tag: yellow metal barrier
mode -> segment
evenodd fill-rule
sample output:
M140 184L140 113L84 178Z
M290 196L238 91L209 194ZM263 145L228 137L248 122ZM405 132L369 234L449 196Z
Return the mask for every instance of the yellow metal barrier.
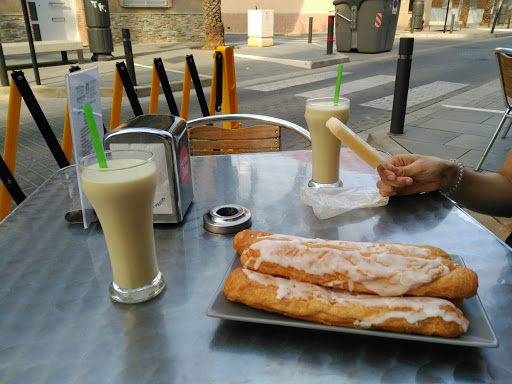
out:
M153 66L151 82L150 96L149 111L150 115L158 112L159 97L160 87L160 82L157 71L156 70L155 63L153 63Z
M216 51L214 51L213 54L214 61L212 77L211 82L211 89L209 103L209 112L212 117L216 114L215 106L216 102L216 98L217 76L217 70Z
M233 47L225 46L220 46L213 54L214 61L210 96L208 110L211 116L215 115L215 111L217 79L217 62L215 59L217 51L222 55L222 105L221 110L222 114L238 114L235 68ZM192 80L190 71L186 60L185 62L184 77L183 83L182 100L180 116L187 121L189 111L191 84ZM223 122L225 128L241 128L240 122Z
M16 156L20 118L22 97L14 81L12 81L10 85L9 101L8 108L7 121L4 148L4 160L11 173L14 175L15 171ZM12 198L6 187L2 184L0 191L0 222L4 218L11 212Z
M14 176L22 97L14 82L11 82L4 149L4 161ZM233 47L223 46L216 50L222 54L223 69L222 78L223 93L222 114L234 114L238 113ZM123 90L123 85L116 67L114 80L110 121L110 131L120 125ZM186 61L185 68L183 86L181 110L181 117L187 121L190 101L191 81L191 75ZM70 163L73 149L68 106L66 104L66 109L62 142L63 152ZM158 75L153 64L150 99L149 113L158 113L158 108L160 83ZM6 188L2 187L0 191L0 220L7 216L11 210L12 198ZM215 91L217 82L216 71L216 60L214 64L209 109L211 115L215 115ZM224 128L241 128L241 124L237 122L225 122Z
M180 115L180 117L186 120L188 119L188 115L190 99L191 81L191 75L186 61L185 60L184 78L183 82L182 99Z
M120 125L121 112L123 92L123 85L116 66L113 88L113 93L111 111L110 126L110 130L114 129Z
M68 103L66 103L65 117L64 124L64 129L62 141L62 148L65 155L69 163L70 161L71 164L71 159L73 147L71 129L70 125L69 112Z
M223 71L223 81L222 88L223 92L222 101L222 114L237 114L238 110L236 84L234 57L234 52L233 47L227 46L222 46L217 48L217 52L222 53ZM241 124L238 122L224 122L224 128L240 128ZM214 88L212 86L212 94Z

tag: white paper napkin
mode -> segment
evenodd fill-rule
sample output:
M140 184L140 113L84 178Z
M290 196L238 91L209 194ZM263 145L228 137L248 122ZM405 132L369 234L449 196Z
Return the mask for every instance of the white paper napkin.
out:
M364 175L363 177L349 177L342 178L344 185L343 187L327 188L315 188L305 187L301 188L300 193L301 200L312 208L316 216L321 219L327 219L344 213L354 209L384 206L388 203L389 197L383 197L375 186L368 186L370 180L374 184L378 178L371 175ZM354 172L347 172L345 176L349 175L354 176ZM345 185L349 183L358 185Z

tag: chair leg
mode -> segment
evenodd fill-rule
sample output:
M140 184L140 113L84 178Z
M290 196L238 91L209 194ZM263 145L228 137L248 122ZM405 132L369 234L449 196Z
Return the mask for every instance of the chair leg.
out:
M479 171L492 146L494 143L500 131L504 125L507 118L507 116L510 112L510 109L507 109L500 122L492 137L483 154L480 160L475 168L475 171Z
M502 135L502 139L505 139L509 131L512 124L512 119L509 118L509 120L504 132Z

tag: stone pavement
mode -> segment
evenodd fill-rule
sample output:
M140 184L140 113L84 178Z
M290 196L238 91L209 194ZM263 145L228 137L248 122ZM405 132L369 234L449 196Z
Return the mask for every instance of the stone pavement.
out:
M186 55L192 55L199 74L203 87L210 86L213 63L213 51L199 49L204 43L169 43L133 44L132 49L134 57L136 76L136 90L139 97L149 96L152 72L153 59L157 57L161 58L167 73L168 79L173 92L182 90L184 65ZM286 37L276 37L273 46L263 48L247 46L247 37L240 35L227 35L225 39L225 45L234 46L235 57L249 58L264 64L278 63L299 68L310 69L323 67L348 62L349 57L336 51L329 55L326 54L325 35L315 34L312 44L304 44L304 36ZM34 71L32 70L30 55L11 56L6 58L7 69L22 69L36 97L66 97L64 75L70 69L70 64L62 64L60 52L39 55L38 64L42 66L39 70L41 85L36 85ZM85 63L79 66L83 69L96 65L99 71L102 96L111 97L114 78L115 62L125 61L123 45L115 45L113 54L115 61L90 62L91 53L84 49ZM237 81L250 80L237 70ZM0 87L0 95L8 95L8 87ZM69 54L67 59L74 60L73 55Z
M479 87L421 109L415 109L406 115L406 124L403 135L389 136L389 120L359 134L375 146L393 154L410 152L460 159L466 167L473 169L505 109L497 79ZM274 47L252 48L246 46L246 36L236 35L226 35L226 45L235 46L235 56L250 57L260 64L249 71L237 71L237 84L257 83L257 77L272 74L286 76L286 73L277 73L272 63L279 63L304 69L328 66L342 62L365 60L379 60L384 55L396 56L396 50L375 57L370 54L337 53L326 55L325 36L315 35L313 44L305 44L305 36L276 36ZM153 57L162 57L175 97L182 88L185 55L192 53L204 88L211 83L212 52L199 50L200 43L184 44L133 44L133 50L136 64L138 92L143 110L147 110L149 90ZM70 64L59 64L60 53L41 55L40 66L41 87L36 85L30 64L30 56L7 57L7 64L11 69L22 68L57 137L62 138L63 114L66 105L63 73L67 73ZM16 178L25 193L30 194L58 168L47 148L25 105L22 105L16 174ZM512 30L497 28L493 36L487 28L471 28L444 34L440 31L413 33L398 30L397 37L434 38L454 37L461 38L489 38L512 35ZM87 62L80 67L98 66L102 90L102 110L110 110L114 67L112 62L90 62L88 53L84 52ZM499 138L483 166L484 171L497 171L512 144L512 133L508 139ZM503 239L512 231L512 222L507 219L473 214L481 223ZM0 87L0 151L3 147L7 112L8 87ZM297 136L283 136L284 149L295 149L308 148L308 143L292 142ZM116 46L113 53L117 61L123 60L123 46ZM133 116L128 106L122 111L121 122ZM191 116L197 113L198 107L191 104ZM103 121L109 122L107 111ZM128 105L125 98L122 105Z
M450 39L493 38L506 36L512 33L512 28L508 29L505 25L496 25L493 35L490 27L485 27L455 28L451 34L449 30L450 24L448 21L447 29L445 33L444 26L432 26L430 30L426 29L422 31L411 33L410 30L400 29L397 30L396 37L406 37L408 36L416 38L443 39Z

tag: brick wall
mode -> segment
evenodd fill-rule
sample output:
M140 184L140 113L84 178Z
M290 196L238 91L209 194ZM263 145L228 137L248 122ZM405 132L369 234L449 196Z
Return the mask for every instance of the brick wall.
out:
M23 15L0 15L0 31L1 41L5 43L10 42L18 42L27 41L27 36L25 30L25 25Z
M122 43L122 28L129 28L131 36L132 43L184 42L191 42L204 41L204 22L202 14L127 14L111 13L110 15L112 32L114 43Z
M132 43L184 42L199 41L204 41L204 22L202 14L111 14L111 26L114 43L122 43L122 39L121 28L130 28ZM1 41L5 43L10 42L18 42L27 41L24 22L23 15L0 15L0 31ZM85 45L88 45L87 34L83 9L79 9L78 15L81 38Z

